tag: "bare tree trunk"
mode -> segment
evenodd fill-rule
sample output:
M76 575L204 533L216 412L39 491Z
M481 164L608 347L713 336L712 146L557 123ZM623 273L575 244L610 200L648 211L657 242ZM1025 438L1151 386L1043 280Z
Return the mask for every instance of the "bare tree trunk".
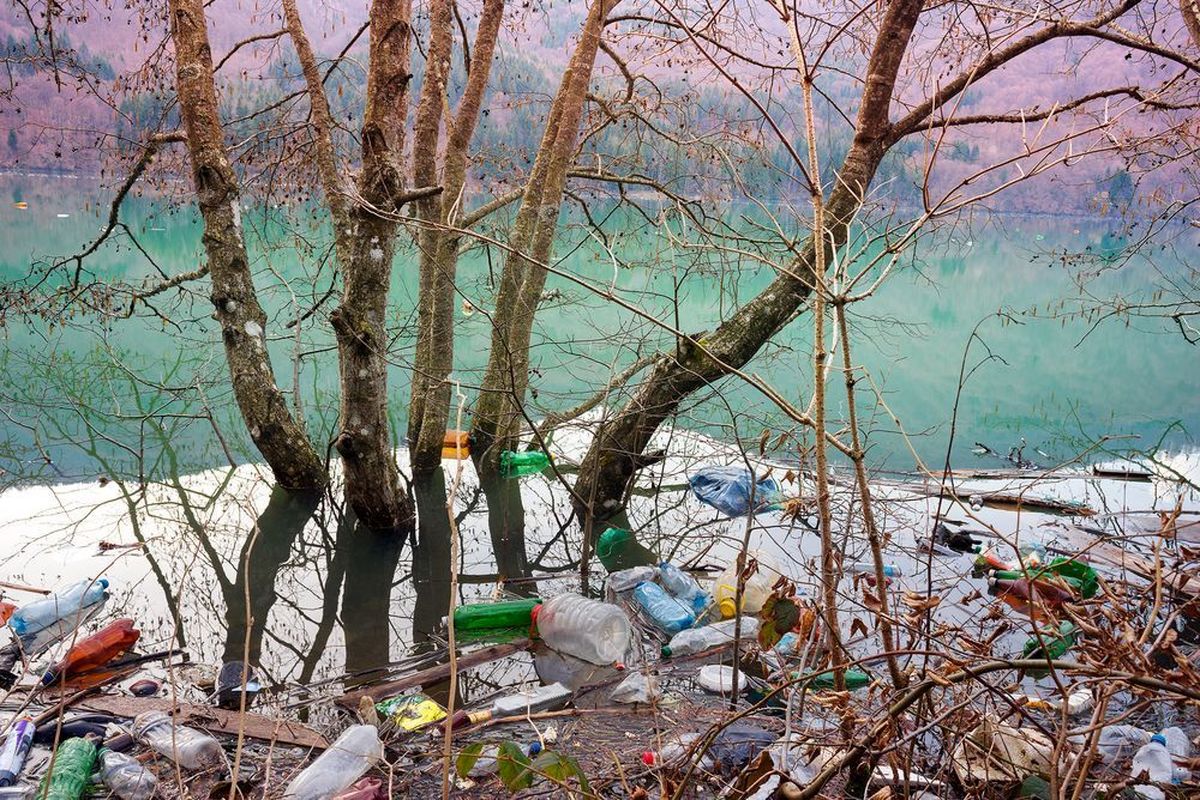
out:
M237 180L227 155L222 132L203 2L199 0L170 0L169 6L172 37L176 53L177 90L192 166L193 180L204 225L203 241L211 277L214 315L220 325L235 398L254 443L283 487L295 490L322 489L328 481L324 465L300 423L292 417L283 394L276 383L267 347L265 314L257 298L242 233Z
M450 411L451 387L447 381L453 366L455 292L459 237L448 229L457 225L461 216L469 145L481 112L483 96L488 83L505 0L485 0L477 30L465 89L449 131L442 167L442 194L418 204L417 212L425 224L420 235L420 262L419 317L409 414L410 458L414 476L425 476L440 468L443 434ZM444 2L434 8L429 58L432 66L435 51L441 53L442 68L436 72L437 83L431 79L432 67L428 68L418 112L413 151L415 185L430 185L436 181L437 123L441 117L450 57L450 5Z
M474 413L472 433L473 456L481 474L497 475L500 451L516 448L528 382L529 350L533 321L548 272L541 266L549 261L567 175L573 159L589 84L605 19L618 0L594 0L578 43L550 110L547 125L508 243L509 248L499 286L488 365Z
M575 488L576 508L581 523L603 519L622 509L626 492L637 470L649 463L643 452L660 424L673 415L682 400L698 389L729 374L723 364L739 369L757 353L758 349L790 321L798 308L808 299L816 282L816 241L810 236L795 268L779 274L766 289L701 341L681 340L673 353L661 355L652 373L623 408L601 426L584 459ZM892 142L889 108L899 70L924 0L900 0L888 6L869 63L854 139L825 204L825 264L831 263L832 250L847 241L849 223L862 205L877 168Z
M344 461L346 498L362 526L374 530L412 532L414 506L401 488L388 415L386 314L397 226L395 215L408 199L399 162L403 147L408 84L410 79L411 0L377 0L372 4L367 96L361 140L362 162L355 204L347 204L332 139L333 121L316 61L293 0L284 0L285 18L306 82L315 134L316 164L333 222L336 254L344 275L343 301L330 317L338 343L341 396L340 427L333 443Z

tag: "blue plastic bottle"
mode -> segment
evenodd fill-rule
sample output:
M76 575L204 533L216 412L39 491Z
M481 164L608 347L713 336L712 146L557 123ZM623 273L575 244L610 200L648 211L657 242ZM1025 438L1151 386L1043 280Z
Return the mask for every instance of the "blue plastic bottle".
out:
M659 566L659 578L662 586L684 605L692 610L693 614L697 616L713 602L712 596L703 590L692 576L673 564L664 561Z
M637 602L659 628L668 633L674 634L695 624L695 616L691 611L658 584L647 581L638 585L632 594Z
M35 634L59 621L73 617L83 609L101 601L109 584L106 578L93 579L84 579L62 590L23 606L15 612L9 620L8 625L18 636L25 637Z

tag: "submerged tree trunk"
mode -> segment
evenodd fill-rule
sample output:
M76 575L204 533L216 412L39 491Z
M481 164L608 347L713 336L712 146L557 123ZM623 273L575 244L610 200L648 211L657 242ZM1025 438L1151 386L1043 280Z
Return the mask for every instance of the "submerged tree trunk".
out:
M810 236L795 266L779 274L763 292L743 306L713 332L699 340L681 339L673 352L661 355L651 374L626 404L600 427L584 459L575 488L575 506L581 523L604 520L621 510L635 473L648 462L643 453L660 424L673 415L681 402L693 392L745 365L769 339L785 326L810 295L815 284L816 241ZM833 250L847 242L849 224L862 205L879 164L892 143L889 110L898 72L924 0L901 0L888 6L868 67L854 139L824 206L825 226L825 264L831 263Z
M589 84L605 20L616 0L594 0L578 43L549 112L547 124L510 236L496 301L488 365L475 408L471 439L473 457L481 475L497 476L500 451L517 447L528 383L529 351L533 321L547 275L543 266L550 258L567 175L573 160Z
M469 145L482 109L482 100L489 78L505 0L485 0L477 29L464 92L449 129L441 175L442 194L418 205L418 215L424 224L420 236L420 262L419 317L409 414L410 459L415 479L440 469L443 434L450 411L452 388L447 381L453 367L455 293L459 238L451 229L461 220ZM427 133L425 120L431 118L435 125L440 117L450 54L446 49L447 68L438 72L439 89L426 104L425 90L435 88L427 76L418 113L419 123L414 137L426 139L425 147L414 142L414 182L418 185L435 182L433 159L437 148L437 130ZM436 12L433 17L436 32L441 24L448 35L450 22L448 9L444 21ZM435 48L431 38L431 59Z
M211 278L214 316L220 325L234 396L255 445L271 468L279 484L288 489L305 490L322 489L328 477L322 460L311 444L302 425L291 415L283 394L276 383L267 346L265 314L257 298L242 233L237 180L227 154L223 138L203 2L199 0L169 0L171 33L176 53L177 91L192 167L193 181L204 226L203 241Z

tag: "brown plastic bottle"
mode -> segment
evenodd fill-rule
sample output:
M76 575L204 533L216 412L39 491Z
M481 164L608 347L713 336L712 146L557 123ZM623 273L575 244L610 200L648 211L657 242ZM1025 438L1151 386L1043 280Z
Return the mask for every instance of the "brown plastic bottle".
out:
M140 632L135 628L133 619L126 618L117 620L94 634L76 643L59 662L55 664L43 675L42 682L47 685L69 680L104 666L124 653L134 646L140 637Z

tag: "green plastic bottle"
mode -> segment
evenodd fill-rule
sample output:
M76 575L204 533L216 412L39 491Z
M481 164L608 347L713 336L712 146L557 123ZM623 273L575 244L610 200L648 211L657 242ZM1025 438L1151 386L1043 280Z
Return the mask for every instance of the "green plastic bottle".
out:
M531 625L533 608L542 602L540 598L533 597L493 602L468 603L454 608L454 622L456 630L471 631L516 628L522 627L527 628Z
M813 675L802 675L798 673L793 673L792 678L798 680L808 678L808 689L819 690L833 689L835 685L835 675L833 669ZM846 669L845 674L845 683L848 690L854 691L868 686L873 680L866 673L855 669Z
M609 573L633 567L649 565L657 566L661 561L656 554L639 543L631 531L611 526L601 534L596 545L596 555Z
M500 461L500 473L503 478L514 478L539 473L549 468L550 460L546 453L539 451L531 451L517 452L505 450L501 452Z
M62 743L53 758L53 769L42 779L37 796L38 800L78 800L89 783L96 762L97 754L96 746L90 739L77 737L69 739Z
M1063 621L1057 631L1051 630L1043 632L1042 639L1045 643L1045 650L1037 637L1031 637L1025 644L1023 652L1025 658L1045 658L1051 660L1059 659L1068 652L1070 648L1076 644L1079 633L1078 627L1069 621Z

